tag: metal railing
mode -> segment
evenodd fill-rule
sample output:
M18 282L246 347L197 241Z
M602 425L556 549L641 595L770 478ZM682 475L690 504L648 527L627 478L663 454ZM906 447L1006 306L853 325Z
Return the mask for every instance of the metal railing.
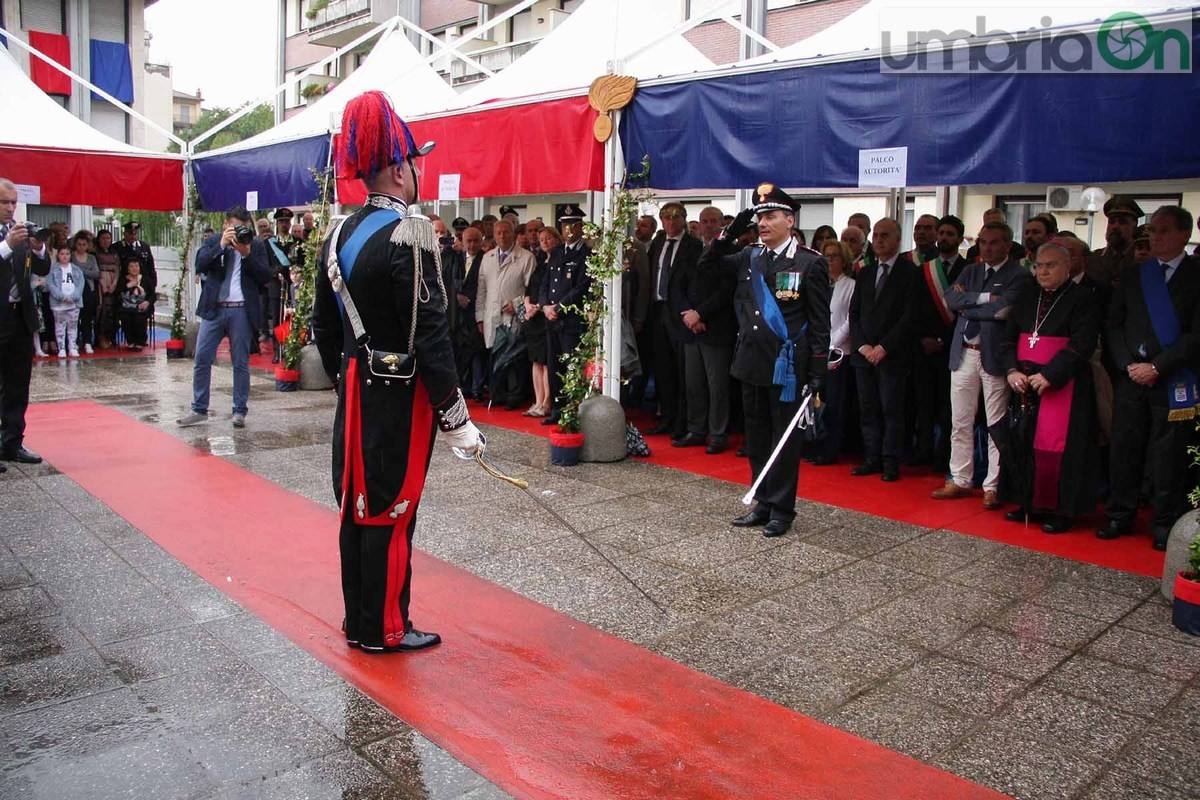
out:
M309 32L340 23L350 18L371 14L372 0L333 0L319 9L310 20L307 10L303 17L302 29Z

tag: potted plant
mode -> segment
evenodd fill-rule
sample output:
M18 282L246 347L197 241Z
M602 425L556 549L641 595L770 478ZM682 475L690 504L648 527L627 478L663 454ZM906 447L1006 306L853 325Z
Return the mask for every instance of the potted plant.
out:
M613 195L612 205L602 225L591 222L584 224L584 236L593 242L592 252L587 261L587 272L591 279L590 289L580 305L563 307L567 311L577 313L587 322L577 347L563 358L566 368L563 375L562 392L563 404L560 409L557 429L550 432L552 463L567 466L577 463L584 439L581 429L580 404L602 387L604 325L609 308L605 290L612 279L623 272L624 252L631 241L630 232L636 219L640 201L649 196L645 191L629 189L627 178ZM636 181L648 173L648 159L643 161L642 171L631 177Z
M1196 636L1200 636L1200 533L1197 533L1188 546L1188 570L1178 572L1175 579L1172 617L1174 625L1181 631Z
M183 300L189 273L189 255L197 227L199 200L196 188L193 183L189 188L187 219L184 224L183 238L178 251L180 262L180 270L178 278L173 289L173 305L172 318L169 330L169 338L166 343L166 354L168 359L179 359L184 358L186 325L186 314Z
M301 247L303 255L300 266L301 279L287 336L283 343L281 363L275 370L276 391L295 391L299 387L302 350L307 341L307 333L312 311L318 262L329 218L330 170L321 173L313 170L314 178L319 188L318 197L313 209L315 227Z
M329 5L329 0L312 0L309 5L308 9L305 11L305 15L308 20L312 21L316 19L320 11L324 10Z

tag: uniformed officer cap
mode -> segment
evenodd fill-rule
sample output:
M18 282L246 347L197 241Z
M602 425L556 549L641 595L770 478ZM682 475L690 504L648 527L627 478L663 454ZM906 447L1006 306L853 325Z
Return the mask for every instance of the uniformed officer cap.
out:
M1130 197L1123 195L1115 195L1106 201L1103 207L1103 212L1107 218L1116 215L1126 215L1131 216L1135 219L1142 217L1144 213L1138 204Z
M754 212L759 214L773 210L782 210L793 215L800 207L800 203L785 192L771 183L761 183L755 191L755 204L753 208Z
M462 217L457 217L451 222L451 227L457 231L461 231L471 226L468 220Z
M559 215L558 222L569 222L582 221L586 215L577 204L571 204L565 208L563 212Z
M132 220L127 222L123 226L123 231L136 231L140 230L140 223Z
M500 208L500 217L502 218L510 214L519 217L518 213L513 207L506 205L502 205Z
M273 216L274 220L278 221L285 220L290 220L294 218L294 212L289 208L284 207L277 209Z

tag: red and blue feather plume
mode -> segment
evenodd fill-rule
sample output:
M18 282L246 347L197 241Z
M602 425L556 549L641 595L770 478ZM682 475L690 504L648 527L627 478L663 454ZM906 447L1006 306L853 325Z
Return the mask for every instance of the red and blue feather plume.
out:
M418 148L407 125L396 113L387 95L380 91L368 91L349 101L343 112L341 133L336 155L338 175L368 178L390 165L411 157L426 154L432 147L432 143Z

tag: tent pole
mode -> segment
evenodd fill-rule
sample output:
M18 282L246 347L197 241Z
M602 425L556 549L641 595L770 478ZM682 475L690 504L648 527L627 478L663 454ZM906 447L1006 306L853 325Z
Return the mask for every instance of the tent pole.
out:
M622 325L622 293L623 275L618 271L610 281L605 291L608 308L603 337L605 362L603 392L609 397L619 400L621 385ZM607 226L615 222L613 217L616 191L619 184L617 176L620 170L621 146L616 130L621 111L614 112L614 131L605 144L605 184L603 214L603 224ZM623 252L616 254L616 258L623 260L624 256Z

